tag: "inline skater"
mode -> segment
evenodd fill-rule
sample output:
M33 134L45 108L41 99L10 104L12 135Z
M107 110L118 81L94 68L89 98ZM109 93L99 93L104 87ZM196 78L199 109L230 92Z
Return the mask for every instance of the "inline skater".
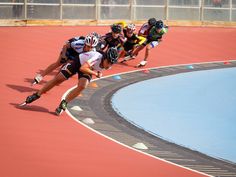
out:
M113 24L112 26L111 24L111 32L108 33L101 37L100 39L97 47L96 50L101 51L103 51L107 49L105 48L116 47L118 51L118 53L120 53L124 44L126 40L126 38L121 34L122 30L122 28L121 26L117 24Z
M146 38L139 36L135 33L136 28L135 24L131 23L129 24L123 29L124 37L127 39L123 46L124 50L123 49L120 55L120 58L123 58L124 56L128 56L124 58L125 59L121 61L121 63L125 62L127 57L129 57L129 56L133 51L136 47L144 42Z
M38 84L41 80L42 82L43 77L47 75L70 60L74 60L78 54L82 53L83 52L87 52L91 50L95 50L94 48L96 47L98 43L98 39L99 35L95 32L94 32L84 37L85 36L80 36L72 38L67 41L66 42L62 49L58 58L54 63L52 63L44 70L39 74L36 75L32 84ZM93 43L93 45L90 44Z
M162 20L160 20L156 22L155 26L152 27L148 33L146 38L145 42L144 42L135 49L131 54L129 60L130 58L134 59L137 56L140 51L146 47L145 54L145 56L143 60L137 65L134 67L142 67L146 65L150 50L154 48L159 45L159 44L162 40L162 36L167 33L168 29L168 26L165 26Z
M75 74L78 73L78 82L77 87L76 87L72 90L70 92L66 97L66 98L61 101L59 105L56 109L56 114L59 115L66 109L67 105L68 101L69 102L79 95L88 85L93 75L99 78L102 76L102 70L105 70L110 69L113 64L117 62L118 56L118 54L117 49L112 47L113 48L109 48L106 52L88 51L90 52L81 53L77 58L77 59L65 64L61 69L59 73L51 80L46 83L40 90L27 97L26 100L19 106L25 106L23 105L29 104L38 99L45 93L50 90L55 86L63 82L71 77Z

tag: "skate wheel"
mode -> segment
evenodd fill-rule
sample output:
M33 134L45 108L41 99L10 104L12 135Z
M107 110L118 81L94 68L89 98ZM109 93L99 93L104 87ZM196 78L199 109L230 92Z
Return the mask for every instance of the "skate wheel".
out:
M30 85L33 86L37 84L37 82L35 81Z
M55 113L58 117L59 116L62 114L63 110L59 108L56 108Z
M21 107L24 106L28 103L24 102L18 105Z

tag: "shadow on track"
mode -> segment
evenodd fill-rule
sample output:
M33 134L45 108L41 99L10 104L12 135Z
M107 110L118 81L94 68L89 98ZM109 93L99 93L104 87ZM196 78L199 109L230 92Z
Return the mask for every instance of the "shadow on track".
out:
M19 106L19 104L15 103L10 103L10 105L11 105L18 109L23 110L35 112L39 112L48 113L52 114L56 116L55 112L50 111L46 108L40 106L32 105Z
M59 69L55 69L55 70L48 74L46 74L48 75L44 77L48 77L55 76L60 72L60 67ZM34 80L33 78L25 78L24 81L29 83L32 84ZM43 80L38 84L41 85L42 85L46 83L48 81ZM40 69L40 71L39 69L37 73L41 73L45 70Z
M134 65L130 65L128 62L124 62L124 63L119 62L117 63L116 64L116 65L128 67L132 68L136 67Z
M6 84L6 86L10 88L18 91L22 93L23 92L31 92L39 90L31 87L29 87L23 86L10 84Z
M24 81L28 83L32 84L34 80L31 78L25 78ZM43 80L37 85L42 85L46 83L48 81Z

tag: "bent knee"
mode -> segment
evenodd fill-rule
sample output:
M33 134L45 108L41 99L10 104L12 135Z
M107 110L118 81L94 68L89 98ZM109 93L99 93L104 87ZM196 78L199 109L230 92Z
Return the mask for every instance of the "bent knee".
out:
M149 43L149 45L147 45L146 50L148 50L148 51L152 49L152 47Z
M87 88L87 85L79 85L77 86L78 90L83 90Z

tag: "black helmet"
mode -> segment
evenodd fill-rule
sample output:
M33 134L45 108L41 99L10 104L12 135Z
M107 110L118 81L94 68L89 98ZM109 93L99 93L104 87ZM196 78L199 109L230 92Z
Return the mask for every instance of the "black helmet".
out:
M148 20L148 24L151 26L154 26L156 23L156 19L155 18L151 18Z
M157 21L155 25L156 29L160 29L164 27L164 24L162 20L158 20L160 21Z
M116 63L118 59L118 52L116 48L115 47L112 47L108 48L108 49L106 53L106 57L108 61L112 64Z
M121 33L122 29L120 25L116 24L113 24L111 27L112 32L117 33Z

